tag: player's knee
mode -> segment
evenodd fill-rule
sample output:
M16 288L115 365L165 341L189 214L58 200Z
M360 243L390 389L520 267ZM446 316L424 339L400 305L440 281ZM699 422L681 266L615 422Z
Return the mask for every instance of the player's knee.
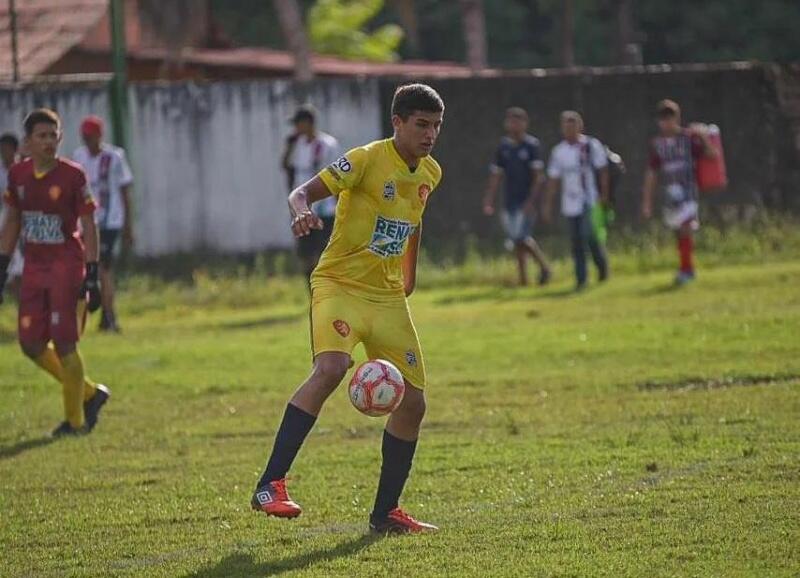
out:
M420 423L423 419L426 412L426 401L424 395L420 394L421 395L413 395L405 397L399 409L406 422L413 423Z
M23 354L29 358L34 360L41 356L45 350L47 346L45 343L37 342L30 342L20 341L19 344Z
M330 357L324 356L317 359L315 365L314 374L320 387L332 390L336 388L342 381L349 367L349 360L343 356Z

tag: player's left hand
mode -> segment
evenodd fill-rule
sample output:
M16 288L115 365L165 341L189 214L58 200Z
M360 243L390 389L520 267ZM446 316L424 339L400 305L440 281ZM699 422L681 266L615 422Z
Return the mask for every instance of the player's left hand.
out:
M101 298L100 285L98 277L98 262L90 262L86 264L85 277L80 291L82 296L87 299L87 307L89 312L93 312L99 309L101 305Z
M321 230L323 227L323 221L309 209L306 209L296 214L292 220L291 227L293 232L296 237L302 237L310 234L311 230Z

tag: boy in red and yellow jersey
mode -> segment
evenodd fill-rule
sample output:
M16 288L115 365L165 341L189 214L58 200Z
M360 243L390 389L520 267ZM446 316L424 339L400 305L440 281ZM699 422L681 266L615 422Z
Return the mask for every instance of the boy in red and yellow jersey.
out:
M100 409L110 395L108 389L87 379L77 345L87 302L91 312L100 306L97 260L98 235L93 216L95 205L83 171L78 165L56 156L62 135L60 119L56 113L47 109L38 109L28 115L24 123L27 147L31 158L11 166L4 198L8 208L0 233L0 289L4 284L10 256L20 237L24 240L24 266L20 295L18 337L23 352L62 384L65 419L53 432L54 437L86 433L95 426Z

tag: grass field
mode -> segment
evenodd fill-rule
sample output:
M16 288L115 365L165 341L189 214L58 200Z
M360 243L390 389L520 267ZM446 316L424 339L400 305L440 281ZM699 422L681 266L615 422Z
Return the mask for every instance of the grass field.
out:
M798 576L800 561L800 262L784 256L765 263L714 266L684 291L669 288L669 272L618 274L609 284L578 296L570 294L565 265L555 286L546 290L441 281L411 299L429 370L429 411L404 504L411 513L442 528L439 534L376 540L364 534L378 474L381 421L360 416L350 406L343 387L332 397L292 471L291 490L306 512L295 522L268 519L249 511L248 502L288 396L309 368L305 297L300 281L216 280L199 275L193 286L163 285L145 278L131 279L121 301L124 336L88 335L82 347L92 375L115 391L96 431L87 438L50 443L46 435L61 417L59 388L20 355L13 340L14 312L7 306L0 313L0 576L250 577L276 575L347 576Z

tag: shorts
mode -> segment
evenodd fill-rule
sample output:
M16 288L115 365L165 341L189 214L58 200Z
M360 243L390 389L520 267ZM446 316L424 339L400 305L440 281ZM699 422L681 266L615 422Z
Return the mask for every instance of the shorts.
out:
M697 228L699 224L698 219L698 205L696 201L687 201L673 207L666 207L663 214L665 224L670 228L674 230L679 230L686 222L692 222L693 228Z
M321 217L324 227L320 230L312 229L310 234L298 239L298 253L302 258L315 257L319 257L322 253L327 245L333 231L334 217Z
M85 320L85 301L78 299L84 275L84 267L82 263L60 261L46 265L26 263L20 289L18 327L20 343L45 343L52 340L58 343L77 343Z
M406 300L402 298L386 303L373 302L348 292L336 284L331 283L312 288L311 305L311 327L312 353L314 357L323 352L342 352L352 356L352 352L359 343L363 343L368 359L385 359L394 364L409 383L418 388L424 388L426 384L426 375L423 357L416 330L413 324Z
M99 262L106 268L111 268L113 264L117 246L120 234L120 230L116 229L100 229L99 234Z
M532 224L527 214L520 208L515 210L503 210L501 213L501 221L507 238L516 243L522 242L532 237Z

